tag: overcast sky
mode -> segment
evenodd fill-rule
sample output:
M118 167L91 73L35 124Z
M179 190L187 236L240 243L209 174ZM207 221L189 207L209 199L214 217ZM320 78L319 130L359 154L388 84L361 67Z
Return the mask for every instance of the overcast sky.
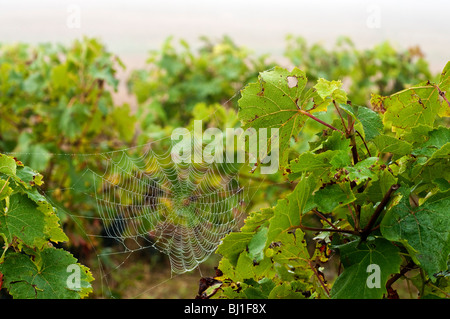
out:
M339 35L350 36L358 47L362 48L371 46L385 39L389 39L400 48L419 44L434 70L440 70L450 58L450 1L403 1L325 0L317 1L259 0L255 1L217 0L200 1L176 0L157 1L149 0L38 0L0 0L0 42L24 41L33 43L50 41L66 43L83 35L99 37L114 52L121 56L126 62L131 61L138 63L144 61L148 51L159 47L164 39L170 35L195 43L202 34L216 39L227 33L238 43L260 53L270 53L276 56L281 56L285 47L285 36L289 33L303 36L310 42L320 42L330 46Z

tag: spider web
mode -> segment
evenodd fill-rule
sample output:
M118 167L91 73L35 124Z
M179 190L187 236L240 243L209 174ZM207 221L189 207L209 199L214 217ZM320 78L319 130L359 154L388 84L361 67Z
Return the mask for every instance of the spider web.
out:
M41 190L49 202L60 211L71 218L83 231L87 237L116 242L122 246L123 250L118 252L89 240L97 256L102 282L111 274L105 271L112 266L103 256L122 254L126 257L124 262L112 267L111 271L117 269L136 251L153 248L166 255L170 262L171 272L177 276L197 268L201 272L198 266L213 254L223 238L230 232L239 230L246 215L246 207L265 179L255 180L248 176L240 181L239 174L243 168L249 170L249 163L207 162L178 163L173 161L171 154L173 143L167 147L167 141L171 136L166 136L146 144L102 153L41 153L8 152L15 156L51 155L65 158L68 163L68 173L77 166L86 168L79 178L70 187ZM68 211L63 204L52 198L52 192L75 192L83 195L87 210L78 214ZM94 219L86 227L83 220ZM101 227L92 227L97 221L101 222ZM215 112L206 118L217 116ZM236 94L223 104L232 100ZM168 279L149 289L166 282ZM92 203L96 210L92 211ZM106 261L109 266L103 265ZM104 231L98 232L98 228Z
M172 273L181 274L194 269L214 252L225 235L235 229L244 212L245 189L239 182L238 173L242 164L213 162L187 163L177 163L173 161L170 149L160 154L153 150L155 142L137 147L94 155L97 168L87 168L83 181L91 180L91 185L87 191L75 184L72 188L95 198L98 216L103 225L104 233L90 236L112 239L123 245L125 253L152 247L169 257Z

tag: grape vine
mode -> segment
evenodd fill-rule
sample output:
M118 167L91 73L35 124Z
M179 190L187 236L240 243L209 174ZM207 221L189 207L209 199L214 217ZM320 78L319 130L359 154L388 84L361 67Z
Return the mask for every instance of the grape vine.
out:
M43 184L43 176L12 157L0 154L0 234L3 240L3 250L0 260L1 287L6 288L14 298L26 299L82 298L88 296L92 291L91 282L93 278L88 268L78 263L76 258L67 251L54 246L68 240L61 227L54 208L50 204L38 191L37 187ZM73 267L78 270L76 274L77 278L70 278Z
M416 287L420 298L449 297L448 270L450 247L450 131L448 124L450 110L446 93L450 88L450 63L447 63L437 82L425 81L388 96L372 94L371 107L354 105L339 81L328 81L321 78L308 90L306 73L296 68L290 72L278 67L260 74L258 81L244 88L239 103L239 117L244 128L266 126L280 128L280 154L284 154L281 170L295 186L294 190L273 207L252 212L239 232L229 233L216 252L222 256L213 284L200 291L199 298L398 298L394 283L405 278ZM321 125L306 151L296 152L290 148L292 139L297 137L307 121L315 121ZM377 271L371 278L372 268Z

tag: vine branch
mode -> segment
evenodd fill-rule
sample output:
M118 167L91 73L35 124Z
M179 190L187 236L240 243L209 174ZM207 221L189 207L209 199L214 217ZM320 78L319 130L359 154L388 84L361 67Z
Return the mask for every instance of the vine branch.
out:
M305 110L298 109L298 112L306 116L307 116L321 124L326 126L331 129L340 132L341 134L345 134L342 131L331 125L321 120L308 112L304 111Z
M311 262L312 261L308 260L308 263L310 267L313 271L315 275L318 279L319 282L329 298L330 294L329 290L326 285L323 281L320 275L317 271L314 266Z
M390 288L394 282L401 278L403 276L409 271L415 268L415 266L416 266L414 262L411 261L401 269L400 273L396 274L389 279L386 283L386 289Z
M300 225L291 227L287 230L290 231L299 228L303 230L325 232L330 232L345 233L355 235L359 235L359 233L355 231L350 230L346 230L334 228L321 228L311 227L305 226L300 223Z
M333 104L340 118L342 123L345 130L346 131L347 131L347 127L343 118L340 111L338 106L335 100L333 100Z
M355 131L358 135L362 141L368 153L369 157L371 157L371 154L367 145L364 138L362 136L360 132L356 130Z
M373 229L372 229L375 223L383 210L389 201L392 195L400 186L399 184L395 184L393 185L392 185L384 196L380 203L371 217L368 223L364 229L362 230L361 237L361 241L365 241L370 233L371 233Z
M337 230L338 228L326 218L323 214L318 211L316 210L318 209L314 209L313 211L317 216L323 220L332 227L332 228Z

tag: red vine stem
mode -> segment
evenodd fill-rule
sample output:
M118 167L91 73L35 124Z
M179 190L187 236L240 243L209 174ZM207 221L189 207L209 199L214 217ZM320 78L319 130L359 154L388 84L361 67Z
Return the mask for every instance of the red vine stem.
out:
M380 203L371 217L367 225L362 231L361 236L361 240L364 241L366 240L368 236L373 230L372 228L383 210L389 201L391 196L400 186L399 184L395 184L393 185L392 185L384 196Z
M437 89L439 93L439 94L446 102L449 106L450 108L450 102L447 98L445 94L445 92L441 91L438 85L432 83L428 81L427 85L428 84L431 85Z
M318 279L318 280L329 298L330 294L330 293L326 285L322 280L320 274L319 274L310 260L308 260L308 263L310 267L313 271L315 275Z
M385 287L387 288L391 287L393 283L403 276L409 271L415 268L415 266L416 266L414 262L410 261L408 264L403 267L399 273L392 276L386 283Z
M323 214L318 211L316 210L318 209L314 209L313 211L317 216L323 220L328 224L334 229L339 229L329 221Z
M322 124L333 130L340 132L341 134L345 134L342 131L331 125L319 119L313 115L308 112L304 111L305 110L298 109L298 112L309 117L314 120L321 124Z

